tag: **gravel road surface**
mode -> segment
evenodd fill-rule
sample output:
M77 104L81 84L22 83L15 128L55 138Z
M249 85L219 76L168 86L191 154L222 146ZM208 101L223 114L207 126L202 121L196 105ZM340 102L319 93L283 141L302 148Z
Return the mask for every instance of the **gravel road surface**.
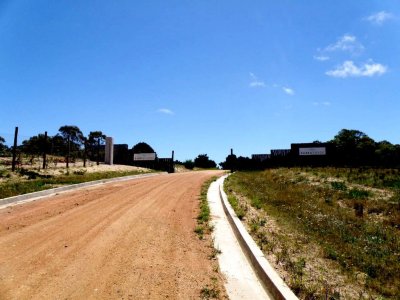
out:
M158 176L102 185L62 194L0 210L0 299L198 299L202 289L216 276L209 259L209 245L198 239L194 232L199 203L198 197L202 183L212 176L221 175L220 171L202 171Z

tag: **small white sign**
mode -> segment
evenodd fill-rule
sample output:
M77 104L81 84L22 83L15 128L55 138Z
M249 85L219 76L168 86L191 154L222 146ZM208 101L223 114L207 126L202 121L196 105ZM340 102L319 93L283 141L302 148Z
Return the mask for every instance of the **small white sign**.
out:
M156 153L137 153L135 154L134 155L134 161L151 161L155 160L156 156Z
M326 155L326 148L324 147L313 147L311 148L299 148L299 155L302 156L309 156L322 155Z

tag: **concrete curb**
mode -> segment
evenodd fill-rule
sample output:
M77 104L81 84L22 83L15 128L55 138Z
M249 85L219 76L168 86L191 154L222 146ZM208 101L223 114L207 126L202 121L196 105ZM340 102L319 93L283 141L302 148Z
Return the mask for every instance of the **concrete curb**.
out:
M223 176L223 180L219 188L219 192L223 207L226 214L236 236L244 252L249 259L260 280L271 295L278 300L298 300L297 296L294 294L269 263L262 252L246 230L240 220L236 215L236 214L228 201L227 196L223 190L223 185L224 181L229 175Z
M12 204L22 202L26 202L31 201L48 196L54 195L54 194L78 189L112 182L126 181L127 180L143 178L155 176L168 173L164 172L160 172L158 173L150 173L119 177L99 180L70 185L60 187L21 195L0 199L0 209L8 206L8 204Z

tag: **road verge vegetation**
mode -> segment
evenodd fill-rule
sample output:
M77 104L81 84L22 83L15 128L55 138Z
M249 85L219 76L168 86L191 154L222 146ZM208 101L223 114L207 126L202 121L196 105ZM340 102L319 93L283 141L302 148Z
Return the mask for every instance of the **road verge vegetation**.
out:
M135 171L118 171L96 172L88 173L84 168L70 172L66 171L64 174L56 175L44 175L34 171L30 170L21 169L17 175L9 176L0 183L0 199L49 189L62 186L98 180L148 173L151 171L133 170Z
M204 287L200 290L200 299L227 299L227 295L225 290L223 286L223 281L221 273L220 273L217 259L217 255L222 252L214 246L214 242L211 235L213 228L210 223L211 218L210 213L210 209L208 203L207 196L208 190L212 182L213 182L219 178L215 176L213 176L202 185L200 194L199 199L199 212L197 218L197 224L194 231L200 239L207 243L208 251L208 257L212 263L212 267L216 275L210 278L210 282Z
M264 253L293 291L302 299L395 299L400 293L400 220L400 172L396 170L344 169L325 168L321 169L303 168L281 169L269 169L262 172L238 172L230 176L225 182L225 189L232 206Z

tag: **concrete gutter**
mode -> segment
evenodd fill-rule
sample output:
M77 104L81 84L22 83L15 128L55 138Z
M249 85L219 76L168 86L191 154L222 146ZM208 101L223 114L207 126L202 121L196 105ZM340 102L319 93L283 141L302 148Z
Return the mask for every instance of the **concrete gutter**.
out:
M9 206L32 201L45 197L51 196L59 193L69 191L76 190L81 188L94 186L112 182L116 182L129 180L150 177L159 175L168 173L164 172L160 172L158 173L148 173L128 176L97 180L76 184L64 186L26 194L0 199L0 209L5 208Z
M223 176L222 182L219 187L219 192L223 207L233 230L244 252L250 261L259 278L268 292L272 295L274 299L281 300L287 299L288 300L297 300L297 297L290 289L274 269L269 263L262 252L246 230L231 206L223 189L223 182L229 175Z

